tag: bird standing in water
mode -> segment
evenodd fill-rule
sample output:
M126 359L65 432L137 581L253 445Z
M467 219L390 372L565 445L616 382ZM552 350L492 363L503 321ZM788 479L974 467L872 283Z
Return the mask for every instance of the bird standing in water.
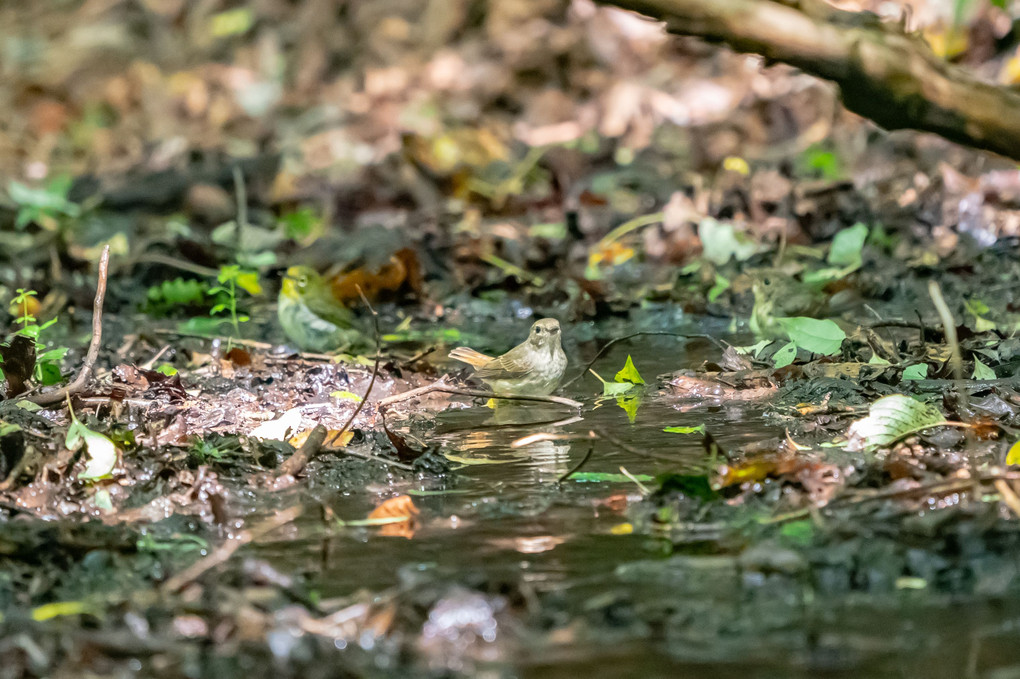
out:
M292 266L287 271L283 279L278 301L278 320L288 339L304 351L321 352L334 350L344 345L352 344L362 339L362 334L355 326L355 314L334 298L328 282L314 270L306 266Z
M536 321L532 326L527 340L500 356L494 358L467 347L458 347L450 352L449 357L476 367L475 375L488 385L497 394L532 396L543 396L551 394L558 384L566 368L567 359L561 345L560 326L558 320L546 318Z

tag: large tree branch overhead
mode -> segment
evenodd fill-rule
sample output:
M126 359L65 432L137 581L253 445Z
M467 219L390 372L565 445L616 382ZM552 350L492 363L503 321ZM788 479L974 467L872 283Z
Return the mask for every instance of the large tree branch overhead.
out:
M896 25L879 23L874 15L839 11L817 0L601 0L606 4L628 9L665 22L669 31L725 43L740 52L756 53L774 61L787 63L805 72L838 83L845 107L889 129L906 128L933 132L955 142L986 149L1020 160L1020 94L982 81L937 57L920 38L901 32Z

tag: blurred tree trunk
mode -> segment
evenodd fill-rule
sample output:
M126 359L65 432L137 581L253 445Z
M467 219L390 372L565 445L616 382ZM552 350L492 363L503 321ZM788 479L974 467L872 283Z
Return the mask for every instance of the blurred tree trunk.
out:
M932 132L959 143L992 151L1020 161L1020 94L1010 88L981 81L968 72L937 57L920 37L905 33L898 24L881 22L875 14L840 11L818 0L601 0L604 4L618 6L664 22L671 33L696 36L712 42L723 42L736 51L759 54L771 61L787 63L813 75L838 83L845 107L889 129L907 128Z

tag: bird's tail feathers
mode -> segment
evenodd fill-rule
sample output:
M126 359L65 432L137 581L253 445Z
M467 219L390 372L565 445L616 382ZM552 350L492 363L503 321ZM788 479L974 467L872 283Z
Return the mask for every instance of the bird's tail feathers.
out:
M463 362L478 368L483 366L493 360L493 358L475 350L467 347L458 347L449 352L449 357L455 360Z

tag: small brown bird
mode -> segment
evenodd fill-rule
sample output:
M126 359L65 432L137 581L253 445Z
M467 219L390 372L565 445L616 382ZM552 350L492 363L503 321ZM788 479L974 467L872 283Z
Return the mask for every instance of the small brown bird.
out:
M558 320L546 318L536 321L532 326L527 340L495 359L468 347L458 347L450 352L449 357L476 367L476 375L497 393L511 395L543 396L552 393L558 384L566 368L567 360L561 346L560 327Z

